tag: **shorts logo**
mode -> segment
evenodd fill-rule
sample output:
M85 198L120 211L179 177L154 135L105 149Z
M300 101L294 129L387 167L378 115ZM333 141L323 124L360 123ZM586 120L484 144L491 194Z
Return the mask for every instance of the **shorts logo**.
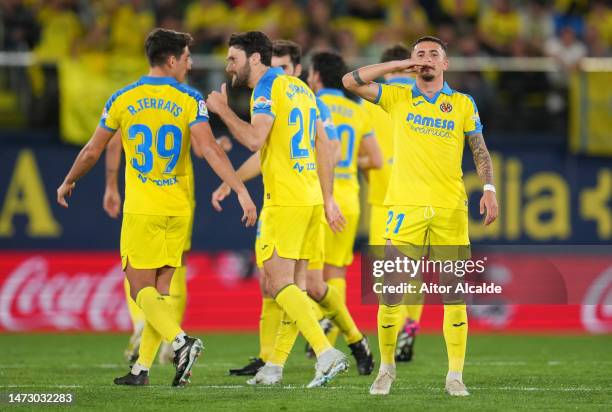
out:
M453 108L451 104L447 102L442 102L440 105L440 110L445 113L449 113L451 112Z
M108 118L108 113L106 108L104 108L103 110L102 117L101 115L102 119L104 119Z

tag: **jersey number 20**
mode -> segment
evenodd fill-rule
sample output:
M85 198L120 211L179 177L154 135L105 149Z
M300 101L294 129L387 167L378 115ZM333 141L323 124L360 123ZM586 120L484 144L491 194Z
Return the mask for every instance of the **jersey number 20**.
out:
M161 158L170 159L162 173L166 174L172 173L178 162L180 155L182 143L182 132L177 126L169 124L161 126L157 131L155 138L156 148L157 155ZM141 156L140 161L135 157L131 159L131 164L135 169L144 174L149 173L153 168L154 157L152 152L153 138L153 134L151 130L147 125L141 124L133 124L128 131L128 140L135 140L139 135L142 136L142 141L136 147L136 153ZM168 139L171 134L171 144L168 148Z

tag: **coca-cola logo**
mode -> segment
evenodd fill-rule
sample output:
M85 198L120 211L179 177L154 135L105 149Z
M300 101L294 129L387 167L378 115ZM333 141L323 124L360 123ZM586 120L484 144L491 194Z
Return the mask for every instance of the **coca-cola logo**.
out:
M587 291L581 309L581 319L584 326L588 331L595 333L608 333L612 332L612 266L611 266L601 274L592 284Z
M101 331L112 330L129 330L131 326L123 291L123 275L120 265L113 265L104 273L89 273L80 271L72 274L62 272L50 273L48 260L41 256L33 256L19 263L5 279L0 288L0 326L6 330L18 331L39 329L78 330L92 329Z

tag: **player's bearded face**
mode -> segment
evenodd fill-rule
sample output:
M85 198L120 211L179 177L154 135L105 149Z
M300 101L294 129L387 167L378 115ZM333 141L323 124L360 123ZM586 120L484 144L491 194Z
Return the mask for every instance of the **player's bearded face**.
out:
M228 52L226 72L232 77L232 87L238 87L247 86L251 70L250 64L246 56L246 53L242 50L237 49L231 46Z

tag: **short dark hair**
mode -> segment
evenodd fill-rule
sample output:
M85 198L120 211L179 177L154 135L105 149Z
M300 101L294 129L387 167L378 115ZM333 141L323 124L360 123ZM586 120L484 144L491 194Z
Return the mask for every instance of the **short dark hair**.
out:
M411 55L411 51L402 43L398 43L385 49L381 56L380 62L383 63L391 61L402 60L409 59Z
M230 38L228 46L237 48L245 51L247 58L255 53L259 53L262 64L269 67L271 64L272 51L273 49L271 40L267 36L266 34L260 31L248 31L250 32L238 33L233 33Z
M300 64L302 51L300 46L296 43L292 41L288 40L274 40L273 43L273 55L276 57L281 57L289 55L291 61L294 66Z
M157 28L149 33L145 41L145 52L151 67L157 66L161 66L165 64L169 56L174 56L178 59L183 54L185 47L189 46L193 40L192 36L188 33L179 32L161 28Z
M415 41L412 48L416 47L419 43L426 42L433 42L438 44L441 46L445 53L447 53L447 44L440 39L434 36L423 36Z
M320 52L317 52L312 55L311 62L313 70L319 73L319 75L324 87L328 88L343 89L342 78L348 71L347 66L341 55L335 52L327 51Z

